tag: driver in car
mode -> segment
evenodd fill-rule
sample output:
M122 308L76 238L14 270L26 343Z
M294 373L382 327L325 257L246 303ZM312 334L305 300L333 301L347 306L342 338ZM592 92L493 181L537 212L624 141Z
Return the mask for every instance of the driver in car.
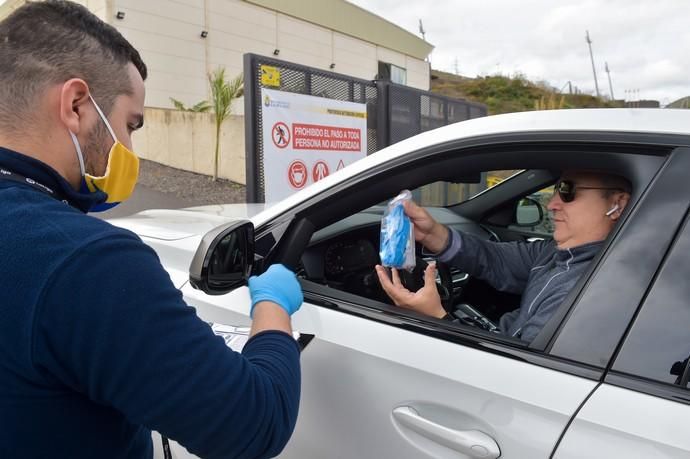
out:
M554 225L553 240L529 242L491 242L466 233L462 234L434 220L427 210L410 201L405 204L405 212L413 222L415 238L440 261L448 263L469 274L485 281L497 290L521 295L520 308L501 316L499 323L499 333L529 342L533 340L553 314L602 247L605 239L618 221L630 198L631 186L628 180L619 176L589 171L566 171L559 179L547 207L552 214ZM377 274L382 287L396 305L436 318L455 319L442 306L436 283L436 267L431 263L424 273L424 287L414 293L405 288L397 271L393 268L391 278L382 266L376 265Z

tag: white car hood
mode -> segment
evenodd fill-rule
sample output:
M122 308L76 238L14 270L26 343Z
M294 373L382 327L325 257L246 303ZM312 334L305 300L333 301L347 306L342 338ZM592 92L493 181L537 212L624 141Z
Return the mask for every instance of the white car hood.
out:
M160 209L143 211L127 217L108 220L113 225L130 230L140 236L145 243L153 248L158 255L162 265L170 275L171 279L177 288L181 288L189 279L189 266L203 236L212 229L237 219L249 219L265 208L264 204L228 204L197 207L185 209L173 210Z
M183 209L159 209L142 211L127 217L112 219L108 221L114 225L131 230L143 238L147 238L168 241L178 240L198 236L202 236L210 230L231 220L240 218L249 219L264 209L265 204L227 204L225 205L213 205L187 208Z

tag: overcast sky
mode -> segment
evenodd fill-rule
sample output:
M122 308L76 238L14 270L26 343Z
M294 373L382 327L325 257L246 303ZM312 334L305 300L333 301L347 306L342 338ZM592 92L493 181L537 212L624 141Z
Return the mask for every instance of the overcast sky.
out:
M427 41L435 46L431 58L432 68L468 76L523 73L532 80L544 80L560 90L569 80L583 92L595 93L594 79L585 33L589 29L600 92L609 97L610 92L604 64L608 62L615 97L630 99L655 99L665 104L690 94L690 0L682 0L391 0L348 0L415 34L419 34L419 18L423 22Z
M427 41L435 46L431 59L433 68L467 76L522 73L532 80L544 80L557 89L565 88L569 81L583 92L596 93L585 33L589 29L594 56L600 93L610 97L610 91L605 66L608 61L615 97L629 99L657 99L663 105L690 94L690 0L348 0L415 34L419 34L419 18L423 21Z

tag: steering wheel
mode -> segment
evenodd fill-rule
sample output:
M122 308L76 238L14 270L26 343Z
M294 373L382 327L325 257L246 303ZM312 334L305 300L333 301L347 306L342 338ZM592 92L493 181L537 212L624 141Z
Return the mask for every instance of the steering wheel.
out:
M453 292L453 282L451 272L448 264L442 262L436 261L438 275L437 286L441 299L441 303L445 311L461 323L491 332L499 332L498 326L491 320L471 305L466 303L455 304ZM400 271L401 281L409 291L416 291L424 286L424 272L429 263L422 258L416 257L416 266L412 272L404 271Z
M457 319L460 323L492 332L499 333L498 326L486 316L469 304L465 303L455 304L455 300L453 290L453 280L449 266L445 263L436 261L438 277L436 284L443 308L448 314ZM413 271L399 270L401 281L408 290L415 292L424 286L424 272L429 263L424 258L416 257L416 265Z
M441 301L442 306L447 313L452 314L454 309L453 282L449 266L445 263L436 260L436 265L438 276L436 284ZM399 270L401 281L408 290L415 292L424 286L424 272L429 263L424 258L417 256L415 268L410 272L403 270Z

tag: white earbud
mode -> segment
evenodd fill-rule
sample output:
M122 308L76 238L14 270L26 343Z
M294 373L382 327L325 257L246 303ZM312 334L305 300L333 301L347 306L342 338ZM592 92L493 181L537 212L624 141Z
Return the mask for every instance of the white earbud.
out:
M610 216L618 210L619 210L619 205L617 204L607 212L606 213L605 215L608 216Z

